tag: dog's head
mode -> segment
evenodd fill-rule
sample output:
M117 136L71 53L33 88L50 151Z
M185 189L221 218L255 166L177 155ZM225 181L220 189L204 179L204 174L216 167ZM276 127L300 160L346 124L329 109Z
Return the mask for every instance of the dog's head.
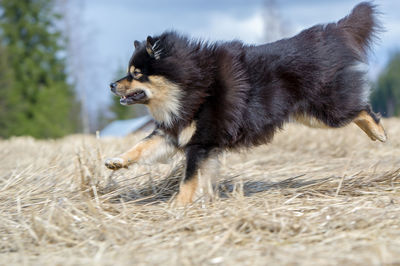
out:
M158 43L149 36L146 42L142 43L138 41L134 41L135 50L129 62L127 74L126 76L110 84L111 91L116 95L121 97L120 103L124 105L129 105L138 103L147 104L158 90L162 89L155 86L158 85L151 81L153 75L151 66L154 60L157 60L156 56L154 52Z
M180 106L180 99L182 95L182 90L178 84L170 79L170 75L175 72L171 70L171 61L166 56L166 43L159 37L153 38L149 36L145 42L134 41L135 50L129 62L127 74L126 76L110 84L111 90L115 95L121 97L120 102L122 105L145 104L149 107L150 111L155 119L164 122L170 122L172 115L178 115Z

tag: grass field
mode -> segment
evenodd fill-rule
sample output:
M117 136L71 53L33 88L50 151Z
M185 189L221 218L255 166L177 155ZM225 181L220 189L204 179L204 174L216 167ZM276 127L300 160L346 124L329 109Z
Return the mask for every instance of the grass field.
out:
M97 139L91 136L72 136L53 141L40 141L26 137L0 141L0 264L73 265L235 265L340 265L400 265L400 119L384 120L389 139L387 143L372 142L360 129L353 125L343 129L333 130L310 129L299 125L290 125L277 135L273 143L239 154L229 153L222 155L217 197L211 203L201 199L186 208L174 207L170 198L177 192L178 180L182 167L178 157L169 165L135 166L112 173L103 166L104 158L116 155L130 147L141 137L137 135L122 139Z

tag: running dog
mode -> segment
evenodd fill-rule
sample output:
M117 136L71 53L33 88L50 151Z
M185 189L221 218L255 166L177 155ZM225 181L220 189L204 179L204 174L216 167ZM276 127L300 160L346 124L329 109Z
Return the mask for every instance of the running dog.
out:
M262 45L247 45L239 41L209 43L190 39L174 32L166 32L158 36L148 37L144 42L134 41L135 50L129 62L128 72L126 76L110 84L112 92L121 98L121 105L146 104L156 123L156 128L151 134L122 155L106 160L105 165L114 170L125 167L133 163L151 163L171 156L177 152L185 153L186 168L176 200L183 205L192 202L200 181L199 176L203 178L215 176L217 169L217 157L220 151L246 148L270 142L276 131L289 121L296 121L312 127L340 128L354 122L373 140L386 141L386 134L379 117L371 109L369 102L370 89L366 77L367 52L379 28L376 9L371 3L364 2L357 5L349 15L335 23L314 26L301 32L293 37Z

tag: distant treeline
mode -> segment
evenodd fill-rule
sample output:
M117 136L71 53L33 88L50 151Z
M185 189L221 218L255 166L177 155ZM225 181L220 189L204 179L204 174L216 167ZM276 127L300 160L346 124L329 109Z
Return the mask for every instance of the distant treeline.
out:
M391 57L388 64L384 70L380 75L375 85L375 87L371 96L371 101L374 110L381 113L384 117L399 116L400 114L400 51Z

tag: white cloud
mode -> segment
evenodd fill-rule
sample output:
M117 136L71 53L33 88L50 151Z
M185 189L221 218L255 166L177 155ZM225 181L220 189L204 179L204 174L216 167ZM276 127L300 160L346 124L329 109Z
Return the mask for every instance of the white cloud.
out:
M242 19L238 19L228 14L220 13L214 13L209 16L206 24L204 28L199 28L194 30L192 36L195 36L215 41L216 40L227 40L238 39L243 41L247 43L261 43L264 35L264 28L263 17L261 12L257 12L252 15L248 17Z

